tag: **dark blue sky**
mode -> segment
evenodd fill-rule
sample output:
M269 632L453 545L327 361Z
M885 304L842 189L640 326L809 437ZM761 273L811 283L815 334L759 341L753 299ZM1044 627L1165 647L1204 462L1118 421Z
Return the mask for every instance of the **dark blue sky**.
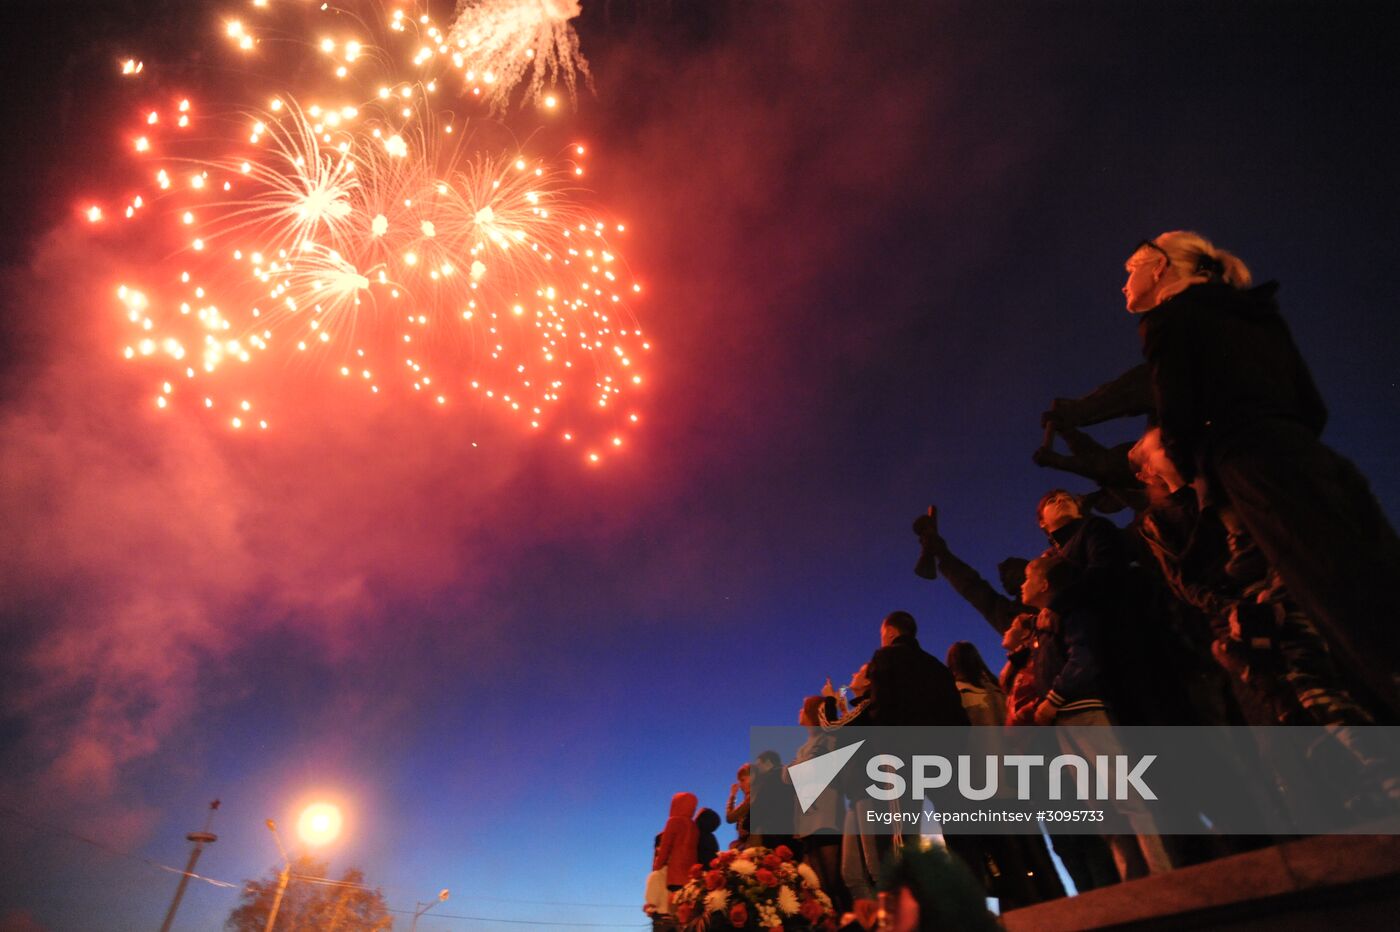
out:
M344 415L332 429L257 452L124 411L133 394L124 368L75 363L95 345L56 326L110 312L106 273L121 262L121 243L86 252L67 224L72 204L106 178L89 150L117 131L111 60L127 34L147 43L149 63L212 41L161 27L217 29L221 4L28 6L49 33L10 28L9 85L28 88L14 103L11 156L2 176L8 209L3 440L5 549L0 801L45 829L0 812L0 917L28 914L48 929L157 927L175 882L171 874L54 833L58 826L166 864L180 864L209 799L224 800L200 871L236 883L274 865L264 817L290 822L300 801L325 793L345 803L347 832L325 855L335 871L357 864L399 909L449 886L453 899L434 914L639 925L641 883L672 792L688 788L719 809L755 724L786 724L827 675L840 682L877 647L878 619L896 607L914 612L929 651L969 638L998 666L992 632L944 585L914 578L913 515L937 501L949 543L988 575L1001 557L1041 550L1032 504L1062 478L1030 464L1048 400L1085 392L1137 361L1135 326L1121 307L1122 262L1138 240L1172 228L1197 229L1282 286L1280 301L1333 413L1326 439L1361 466L1391 516L1400 512L1400 398L1394 354L1400 335L1392 252L1400 241L1395 34L1386 3L647 4L586 0L580 35L597 81L566 129L596 147L595 194L634 226L626 257L649 291L637 310L657 345L646 426L629 454L602 471L583 471L548 445L420 415ZM87 784L55 778L54 765L97 701L127 703L102 721L132 725ZM229 890L192 884L177 928L216 928L237 899ZM128 583L120 555L145 551L166 567ZM86 639L108 646L53 684ZM494 441L471 453L460 438L471 430ZM171 662L157 665L136 649L147 639ZM437 918L421 929L487 927ZM1122 440L1137 425L1116 425L1098 436Z

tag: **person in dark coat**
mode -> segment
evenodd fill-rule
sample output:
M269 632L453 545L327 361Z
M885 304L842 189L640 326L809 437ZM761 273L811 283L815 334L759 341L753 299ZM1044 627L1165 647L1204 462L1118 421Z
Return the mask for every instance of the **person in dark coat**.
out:
M775 850L780 846L786 846L791 850L800 850L794 839L794 820L797 803L792 786L784 781L781 758L774 750L764 750L756 757L753 777L750 818L757 814L761 821L762 832L751 832L747 845Z
M1213 494L1226 501L1291 593L1320 630L1346 673L1360 683L1392 721L1400 720L1400 625L1391 623L1393 580L1400 578L1400 540L1356 466L1319 441L1328 412L1276 304L1274 282L1253 289L1245 263L1197 234L1177 230L1142 243L1125 264L1129 275L1123 290L1129 312L1140 314L1139 329L1166 453L1187 483L1203 476Z
M697 862L703 867L708 869L711 862L717 855L719 851L719 845L715 833L721 824L721 818L717 812L709 808L701 808L696 815L695 820L698 833L697 846Z
M1121 725L1191 724L1191 704L1180 676L1173 626L1155 600L1157 594L1141 569L1132 565L1124 533L1106 518L1083 514L1076 496L1058 488L1044 495L1037 507L1037 521L1050 540L1052 552L1076 570L1073 581L1057 596L1057 610L1089 609L1102 620L1099 652L1103 659L1102 688Z
M895 611L886 616L881 625L881 646L872 656L867 669L870 685L870 723L879 726L950 726L967 725L968 721L955 680L944 664L921 648L917 639L917 624L912 615L903 611Z
M1093 726L1060 729L1058 734L1063 752L1091 759L1101 754L1112 758L1124 751L1113 730L1114 721L1104 701L1102 672L1106 664L1100 648L1105 625L1097 603L1082 596L1065 599L1076 591L1076 580L1084 572L1063 557L1051 553L1030 563L1023 588L1022 601L1041 609L1029 664L1040 700L1032 717L1035 725ZM1123 799L1113 804L1132 826L1135 835L1111 835L1106 839L1123 880L1170 870L1173 865L1151 815L1141 800Z
M867 667L870 684L870 711L873 724L880 726L968 726L969 720L953 675L941 661L924 651L917 640L917 622L908 612L896 611L884 617L880 628L881 646L873 655ZM949 833L944 836L949 849L972 864L981 857L980 839L964 834ZM882 864L888 860L895 836L878 835L873 838Z

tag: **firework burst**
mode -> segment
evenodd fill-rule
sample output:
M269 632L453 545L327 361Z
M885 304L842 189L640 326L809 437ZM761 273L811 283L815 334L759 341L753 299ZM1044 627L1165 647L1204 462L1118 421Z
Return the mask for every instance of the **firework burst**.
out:
M461 53L424 55L423 36L447 39L428 19L383 10L377 32L309 42L341 84L334 106L286 87L263 106L189 132L198 116L190 100L144 112L130 149L148 185L123 206L126 220L151 223L178 243L167 269L116 288L132 336L122 352L158 378L157 408L192 404L236 429L268 428L287 405L308 404L290 376L340 379L368 397L411 393L445 408L469 398L579 446L588 461L597 462L640 417L624 400L643 382L638 361L649 349L626 301L637 292L611 242L626 230L586 209L579 185L586 149L578 144L551 158L476 144L463 115L443 100L437 84ZM259 50L258 29L239 20L225 25L226 36L244 53ZM566 28L570 3L536 3L552 34ZM93 223L103 222L102 204L85 209ZM397 78L394 61L413 78Z
M563 79L571 97L576 93L577 74L589 79L587 62L579 50L578 36L568 21L581 14L580 0L460 0L454 19L446 34L446 54L480 91L493 110L505 110L514 89L530 76L526 96L538 101L544 100L546 88Z

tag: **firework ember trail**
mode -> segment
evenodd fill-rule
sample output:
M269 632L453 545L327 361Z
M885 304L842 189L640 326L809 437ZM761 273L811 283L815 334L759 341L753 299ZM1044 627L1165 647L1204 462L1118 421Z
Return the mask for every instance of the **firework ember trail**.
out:
M576 447L587 462L599 463L641 420L631 401L644 381L641 360L651 348L629 307L640 291L615 246L628 227L589 208L582 185L588 148L579 142L545 155L485 141L518 84L542 113L559 109L555 86L575 100L576 74L588 75L569 20L581 11L575 0L464 1L446 30L412 5L317 6L304 0L255 0L244 15L211 25L247 67L271 93L205 104L191 97L151 100L137 116L124 145L136 181L126 196L84 206L92 224L129 224L131 236L170 245L167 259L113 286L130 338L116 350L154 377L156 407L194 406L231 430L274 430L278 412L326 395L302 390L308 379L340 380L337 403L413 396L449 410L466 399ZM134 58L116 63L125 80L143 81L156 70ZM295 87L277 79L285 70L298 75Z

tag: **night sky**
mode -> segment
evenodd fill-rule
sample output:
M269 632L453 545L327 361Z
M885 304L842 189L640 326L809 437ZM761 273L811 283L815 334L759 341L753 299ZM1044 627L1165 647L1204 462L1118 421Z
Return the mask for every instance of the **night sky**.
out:
M491 927L439 915L641 926L641 887L672 793L685 788L720 810L754 724L792 724L803 696L847 677L878 645L878 619L897 607L913 612L931 653L969 638L999 667L996 636L946 585L915 578L912 518L935 501L952 548L992 579L997 560L1043 549L1032 508L1046 488L1086 484L1030 463L1049 399L1084 393L1138 361L1136 329L1121 305L1122 263L1142 237L1195 228L1282 286L1279 300L1332 412L1325 439L1360 465L1392 519L1400 514L1400 307L1394 282L1400 233L1400 63L1389 3L817 3L584 0L579 32L597 87L548 121L530 109L508 117L519 136L592 145L591 197L631 224L624 253L647 292L634 308L655 342L641 430L600 470L488 413L312 402L285 430L251 439L150 409L144 381L120 360L112 286L142 259L141 244L81 222L77 209L119 181L118 143L139 103L117 75L117 57L138 53L155 78L213 93L234 83L217 32L233 1L84 2L7 2L0 484L0 929L158 928L177 878L140 859L181 866L210 799L223 800L199 872L237 884L278 863L264 818L290 826L303 802L330 797L347 812L343 837L320 853L336 872L358 865L397 910L451 889L420 929ZM192 882L175 928L218 929L238 892ZM1101 440L1128 439L1140 423L1095 429Z

